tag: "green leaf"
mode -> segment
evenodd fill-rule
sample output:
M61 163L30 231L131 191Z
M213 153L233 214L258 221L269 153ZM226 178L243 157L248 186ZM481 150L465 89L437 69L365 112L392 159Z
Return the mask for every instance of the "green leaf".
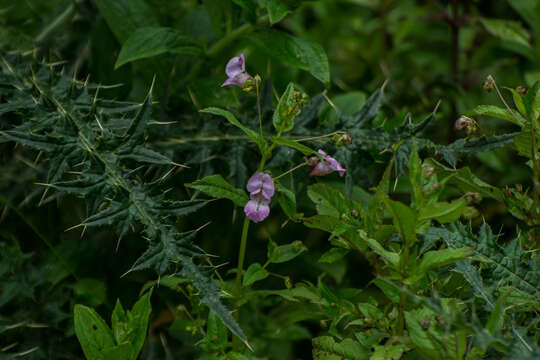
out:
M270 242L268 248L268 261L272 263L281 263L289 261L293 259L308 250L301 241L294 241L293 243L285 245L280 246L276 246L273 242Z
M275 129L280 133L286 132L291 130L294 126L294 118L299 114L301 110L294 101L293 96L295 90L294 87L294 83L290 82L280 98L276 109L273 115L273 124Z
M318 261L318 262L323 263L333 263L345 257L349 252L349 250L341 248L332 248L326 252L322 254Z
M260 0L260 6L267 8L269 18L272 25L282 20L285 16L291 12L288 6L279 0Z
M342 214L347 214L354 208L354 204L340 191L332 187L325 184L315 184L308 187L308 196L315 204L319 215L329 215L339 219Z
M276 182L277 188L277 195L276 193L277 200L284 212L288 217L293 217L297 214L296 203L296 198L294 192L286 188L280 184Z
M481 23L483 24L487 31L491 33L491 34L504 40L513 42L530 47L529 41L530 35L522 26L519 22L504 20L494 19L480 18Z
M95 0L95 4L118 40L121 44L128 39L131 35L139 29L146 27L158 27L159 23L151 8L147 4L144 0Z
M323 48L317 43L304 39L292 36L280 31L274 30L266 30L250 34L249 39L251 41L265 53L282 61L291 66L309 71L313 76L325 84L329 84L330 80L330 76L328 60Z
M493 198L499 200L503 200L503 193L497 188L488 184L480 179L475 175L471 171L468 167L461 168L456 170L445 166L430 158L427 163L434 166L438 175L442 178L450 177L446 184L454 184L464 192L475 192L486 198Z
M519 154L530 159L532 156L532 135L531 128L528 123L519 134L514 137L514 144ZM535 135L537 144L540 142L540 132L537 131ZM539 150L537 146L537 151Z
M391 251L387 251L380 243L373 239L369 238L365 232L360 230L359 232L362 239L374 252L383 258L395 268L399 267L400 259L399 254Z
M218 351L225 350L228 344L228 336L227 329L223 323L220 319L213 311L209 311L206 330L207 330L206 337L211 342L213 349Z
M525 110L529 120L537 121L540 116L540 80L537 80L533 86L528 90L527 94L523 98ZM535 125L538 126L538 124Z
M170 28L160 27L146 27L135 30L123 44L115 65L115 69L125 64L133 61L156 56L167 53L171 54L200 55L202 51L196 41L190 37L185 35L178 31Z
M185 185L187 187L195 189L215 198L225 198L231 200L237 205L243 207L249 200L245 191L236 188L231 185L220 175L212 175Z
M515 106L522 115L527 115L523 100L522 95L520 94L514 89L507 87L502 87L511 93L512 95L513 101Z
M100 316L91 308L77 304L74 308L74 326L76 335L80 343L86 358L92 360L104 360L105 358L104 354L106 349L114 347L115 343L113 335L110 329Z
M422 309L406 312L405 313L405 318L409 335L413 343L417 348L418 352L422 355L422 358L431 359L443 359L439 352L440 346L434 339L430 332L429 323L430 325L431 320L435 314L429 309L424 308ZM428 325L428 329L424 330L421 324L424 324Z
M361 360L366 359L369 355L370 349L364 347L359 343L351 339L345 339L339 343L329 336L323 336L312 339L313 353L313 360Z
M536 32L540 33L540 3L536 0L508 0L509 4L523 17Z
M312 155L317 155L318 153L314 150L300 143L300 142L284 138L279 137L272 137L271 139L275 144L289 147L299 151L303 154L307 156Z
M507 290L507 292L499 296L492 310L487 323L485 327L488 332L494 335L502 329L504 320L505 308L506 301L511 290Z
M342 120L344 127L349 128L360 128L364 127L369 126L371 121L374 119L377 114L384 99L384 85L373 93L364 104L360 110L355 114L351 116L342 116Z
M135 303L131 311L127 313L128 324L128 328L130 332L129 336L124 340L131 344L133 348L133 352L131 360L136 360L144 344L147 334L149 316L152 310L150 301L152 290L150 290Z
M403 203L391 200L386 197L385 203L392 214L395 227L398 229L403 239L407 244L406 246L411 246L417 241L416 234L416 225L417 221L415 212Z
M516 117L520 120L519 123L516 119L508 109L499 107L494 105L478 105L473 109L467 112L466 115L471 116L475 116L479 115L484 116L489 116L505 120L510 121L519 125L524 125L525 120L518 116Z
M222 116L226 118L229 122L240 129L257 144L261 153L265 151L265 143L264 139L262 139L258 133L248 128L239 122L233 114L228 111L218 108L211 107L199 111L205 113Z
M243 286L248 286L256 282L257 281L262 280L269 276L269 273L258 263L254 263L250 265L246 271L243 276Z
M467 258L472 252L472 248L468 247L464 247L462 248L452 249L450 248L441 250L437 250L429 251L424 254L420 263L417 268L419 272L424 273L430 270L440 267L445 266L450 264Z
M418 221L423 221L432 219L436 220L442 224L456 221L463 213L466 208L467 204L466 200L462 198L453 201L449 203L447 202L439 202L427 205L421 208L418 215Z
M104 351L104 360L124 360L137 359L133 357L133 351L132 344L128 343L124 343L111 348L109 348Z

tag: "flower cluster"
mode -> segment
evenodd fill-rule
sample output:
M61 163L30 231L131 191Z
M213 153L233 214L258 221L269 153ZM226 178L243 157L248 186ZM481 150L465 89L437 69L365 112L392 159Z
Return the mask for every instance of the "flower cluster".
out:
M228 78L221 86L224 87L224 86L235 85L244 88L254 81L254 78L246 72L245 67L245 58L243 53L238 56L234 57L230 59L226 66L225 71Z
M244 208L244 212L249 219L254 222L261 222L270 214L270 201L275 192L273 180L268 174L261 172L255 174L248 180L247 189L250 194L250 199Z
M338 171L340 176L342 177L346 171L337 160L325 153L323 150L319 149L317 152L323 156L323 161L320 161L320 158L315 156L308 159L308 164L314 167L312 171L310 172L309 176L323 176L328 174L334 171Z

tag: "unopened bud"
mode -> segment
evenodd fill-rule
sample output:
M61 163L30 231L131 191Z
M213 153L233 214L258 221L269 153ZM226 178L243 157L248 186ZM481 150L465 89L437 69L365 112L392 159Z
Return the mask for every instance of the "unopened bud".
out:
M492 75L488 75L483 84L483 87L486 91L491 92L495 84L495 81Z
M291 289L293 286L293 284L290 278L290 277L287 276L284 280L284 283L287 289Z
M515 88L516 92L523 96L526 93L527 89L525 87L520 85Z

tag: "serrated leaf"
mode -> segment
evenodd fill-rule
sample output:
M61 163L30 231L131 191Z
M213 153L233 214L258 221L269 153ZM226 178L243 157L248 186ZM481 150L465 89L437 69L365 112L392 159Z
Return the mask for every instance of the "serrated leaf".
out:
M250 34L249 40L253 42L263 52L284 62L289 65L308 71L316 78L325 84L329 84L330 76L328 60L324 49L317 43L304 39L292 36L283 32L275 30L266 30Z
M246 271L243 276L243 286L249 286L257 281L262 280L269 276L269 273L258 263L254 263L250 265Z
M206 335L207 339L211 342L213 349L222 351L225 350L228 344L228 338L227 329L224 325L220 319L213 311L209 311L207 322L206 331L207 331Z
M463 248L451 249L435 250L426 252L423 256L418 267L418 271L424 273L430 270L440 267L445 266L463 259L467 258L472 252L472 248L465 247Z
M199 111L205 113L221 116L225 117L229 122L240 129L257 144L261 153L265 151L266 145L264 139L261 138L259 134L240 123L233 114L228 111L218 108L211 107Z
M245 191L235 188L227 182L219 175L212 175L185 185L187 187L195 189L215 198L225 198L231 200L238 206L244 206L248 201L248 197Z
M197 42L190 37L178 31L171 28L161 27L145 27L136 29L123 44L115 65L115 70L126 63L167 53L171 54L198 55L202 52Z
M105 360L105 350L109 348L113 348L115 344L114 338L110 329L100 316L91 308L77 304L74 308L74 324L75 332L85 355L88 359L97 360Z
M351 339L346 339L339 343L329 336L323 336L312 339L313 353L313 360L364 360L369 354L371 349L366 349L360 344Z
M510 121L519 125L524 125L524 119L520 119L520 117L517 118L521 121L518 122L510 112L508 109L503 108L493 105L478 105L473 109L467 112L466 115L471 116L476 116L478 115L495 117L501 119Z

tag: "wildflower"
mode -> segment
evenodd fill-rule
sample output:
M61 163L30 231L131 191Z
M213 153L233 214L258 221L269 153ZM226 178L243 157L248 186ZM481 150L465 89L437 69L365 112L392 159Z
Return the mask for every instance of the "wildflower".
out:
M268 216L270 212L270 200L265 199L262 195L255 195L250 197L251 198L245 206L244 211L246 215L251 221L256 222L260 222L264 220Z
M312 157L308 160L308 164L314 167L309 176L323 176L328 174L334 171L338 171L340 176L343 176L346 170L341 165L337 160L330 156L326 154L323 150L319 149L317 152L323 156L323 160L322 163L318 157Z
M248 181L247 185L247 189L251 196L260 194L264 198L269 201L273 195L275 190L273 182L271 176L265 173L261 172L253 175Z
M274 184L270 175L260 172L255 174L249 179L246 187L250 195L250 199L244 208L244 212L249 219L254 222L261 222L270 214L270 202L275 191Z
M468 133L473 133L476 129L476 121L473 119L466 116L462 116L458 118L454 124L454 129L457 130L466 129Z
M495 81L492 75L488 75L483 84L483 88L487 91L490 92L493 88L495 85Z
M235 85L243 88L248 85L254 81L253 77L245 71L245 58L243 53L238 56L234 57L227 63L225 71L228 78L221 86L224 87L224 86Z

